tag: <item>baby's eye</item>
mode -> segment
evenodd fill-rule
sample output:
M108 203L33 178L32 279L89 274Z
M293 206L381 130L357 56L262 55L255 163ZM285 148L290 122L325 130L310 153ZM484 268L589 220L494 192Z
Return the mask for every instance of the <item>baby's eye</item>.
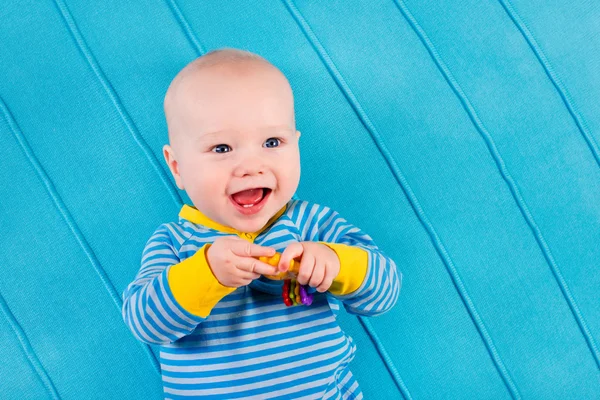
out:
M279 142L282 140L279 138L271 138L267 139L266 143L270 143L269 142L273 143L275 141ZM279 145L275 146L276 147ZM268 145L267 147L269 147Z
M220 144L213 147L213 149L214 149L226 147L228 147L229 149L230 146L224 144ZM226 151L218 151L215 153L223 153Z

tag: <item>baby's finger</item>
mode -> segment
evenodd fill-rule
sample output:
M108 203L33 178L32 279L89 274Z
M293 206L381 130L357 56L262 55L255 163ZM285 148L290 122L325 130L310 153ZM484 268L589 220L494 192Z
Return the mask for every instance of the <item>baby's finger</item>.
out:
M318 292L322 293L327 291L331 286L336 276L335 277L335 272L336 271L331 268L326 268L325 272L325 276L323 280L317 289Z
M249 279L254 280L259 278L261 274L257 273L253 273L245 270L238 270L238 276L243 279Z
M286 247L281 256L278 266L280 271L287 271L289 268L291 260L302 255L304 250L303 245L299 242L294 242Z
M252 257L237 257L234 261L235 265L241 270L247 271L253 273L264 275L275 275L277 272L277 268Z
M239 241L235 241L231 248L233 253L239 256L249 257L268 256L272 256L276 253L275 249L271 247L261 246L257 244L246 241L247 240L240 239Z
M302 258L299 271L297 278L297 282L303 285L307 284L312 274L315 267L315 257L311 254L305 254Z
M317 261L310 278L309 285L310 286L315 288L321 284L324 278L326 269L325 264Z

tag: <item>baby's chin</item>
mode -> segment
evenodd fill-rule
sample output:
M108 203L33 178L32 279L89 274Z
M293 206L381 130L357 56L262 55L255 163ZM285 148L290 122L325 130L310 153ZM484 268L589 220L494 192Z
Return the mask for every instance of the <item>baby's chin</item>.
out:
M235 229L240 232L256 232L261 230L266 225L269 220L274 214L272 215L254 216L250 219L236 218L232 221L231 226Z

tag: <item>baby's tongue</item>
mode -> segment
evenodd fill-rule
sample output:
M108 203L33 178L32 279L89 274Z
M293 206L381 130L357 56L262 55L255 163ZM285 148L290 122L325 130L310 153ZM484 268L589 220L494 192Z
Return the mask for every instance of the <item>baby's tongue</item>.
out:
M244 205L245 204L253 204L257 203L262 199L263 195L263 188L257 188L255 189L251 189L236 193L231 196L237 203Z

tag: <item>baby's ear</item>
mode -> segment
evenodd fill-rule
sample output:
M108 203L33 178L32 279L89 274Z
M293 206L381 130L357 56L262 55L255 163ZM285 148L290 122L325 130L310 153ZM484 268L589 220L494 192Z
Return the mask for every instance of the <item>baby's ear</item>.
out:
M301 136L301 132L299 130L295 131L297 132L297 137L299 138Z
M163 155L168 166L170 170L179 189L184 190L183 182L179 173L177 160L175 159L175 155L172 148L168 145L163 145Z

